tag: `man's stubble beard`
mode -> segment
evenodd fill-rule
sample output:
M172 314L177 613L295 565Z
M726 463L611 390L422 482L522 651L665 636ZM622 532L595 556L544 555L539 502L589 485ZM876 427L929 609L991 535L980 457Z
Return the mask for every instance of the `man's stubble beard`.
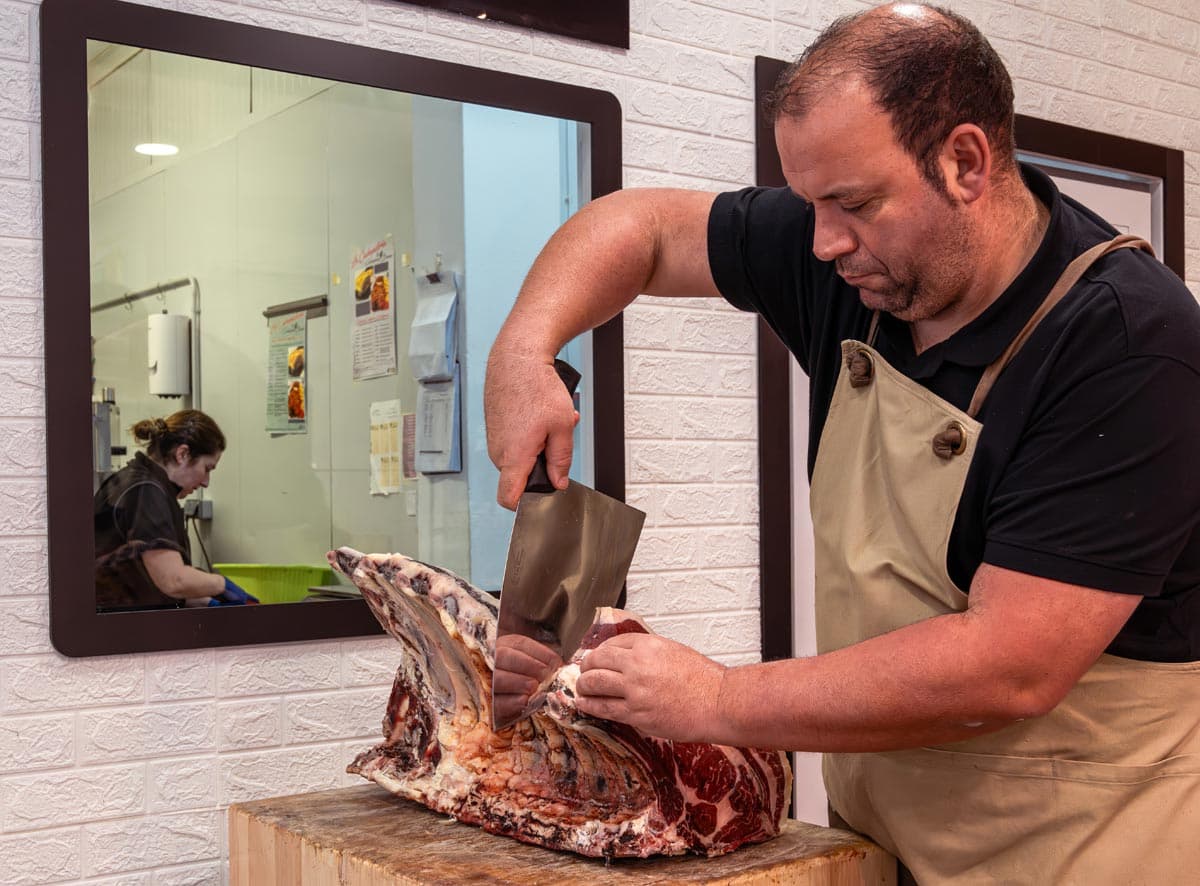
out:
M906 322L922 321L932 318L954 304L965 290L971 275L972 238L965 214L961 210L945 213L921 241L926 245L921 263L911 260L896 272L887 272L892 284L887 290L871 290L870 303L863 299L867 307L884 311Z

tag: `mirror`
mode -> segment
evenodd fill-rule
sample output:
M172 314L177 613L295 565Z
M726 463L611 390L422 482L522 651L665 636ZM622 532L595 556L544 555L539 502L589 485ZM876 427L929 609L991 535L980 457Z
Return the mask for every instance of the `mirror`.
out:
M53 645L66 655L84 655L351 636L379 631L361 599L324 569L324 551L344 544L371 551L399 551L459 573L486 590L499 589L512 515L495 505L496 472L487 457L482 418L482 384L487 351L533 258L555 228L583 202L619 187L620 106L605 93L105 0L46 0L42 10L42 49L58 61L42 73L51 627ZM142 599L97 599L96 562L112 545L89 517L94 495L145 462L129 428L186 409L200 409L219 425L227 441L207 488L179 478L164 458L150 458L183 488L180 508L192 565L221 572L269 605L150 609ZM624 495L620 318L568 346L563 356L583 371L575 477L616 497Z

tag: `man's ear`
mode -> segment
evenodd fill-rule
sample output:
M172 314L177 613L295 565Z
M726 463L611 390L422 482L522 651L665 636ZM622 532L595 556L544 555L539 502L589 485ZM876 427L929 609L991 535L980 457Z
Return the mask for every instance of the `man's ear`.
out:
M961 124L952 130L944 142L940 158L947 186L951 194L964 203L971 203L983 195L989 181L992 168L992 153L986 134L975 124Z

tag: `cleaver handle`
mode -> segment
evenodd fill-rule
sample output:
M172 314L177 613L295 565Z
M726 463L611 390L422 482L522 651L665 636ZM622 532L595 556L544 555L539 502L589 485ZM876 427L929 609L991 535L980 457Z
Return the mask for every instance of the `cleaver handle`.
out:
M548 475L545 455L544 451L538 455L533 469L527 481L525 488L526 492L548 493L554 492L555 488L549 479ZM578 384L581 379L581 374L567 362L556 358L554 362L554 367L559 377L563 382L569 394L573 395Z

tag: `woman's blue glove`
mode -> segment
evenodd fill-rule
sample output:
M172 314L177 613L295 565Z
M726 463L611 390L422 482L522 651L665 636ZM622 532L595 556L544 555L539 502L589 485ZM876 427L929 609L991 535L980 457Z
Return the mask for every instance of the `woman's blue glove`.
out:
M208 605L212 606L258 604L259 600L238 586L227 577L224 578L225 586L224 591L220 594L212 597Z

